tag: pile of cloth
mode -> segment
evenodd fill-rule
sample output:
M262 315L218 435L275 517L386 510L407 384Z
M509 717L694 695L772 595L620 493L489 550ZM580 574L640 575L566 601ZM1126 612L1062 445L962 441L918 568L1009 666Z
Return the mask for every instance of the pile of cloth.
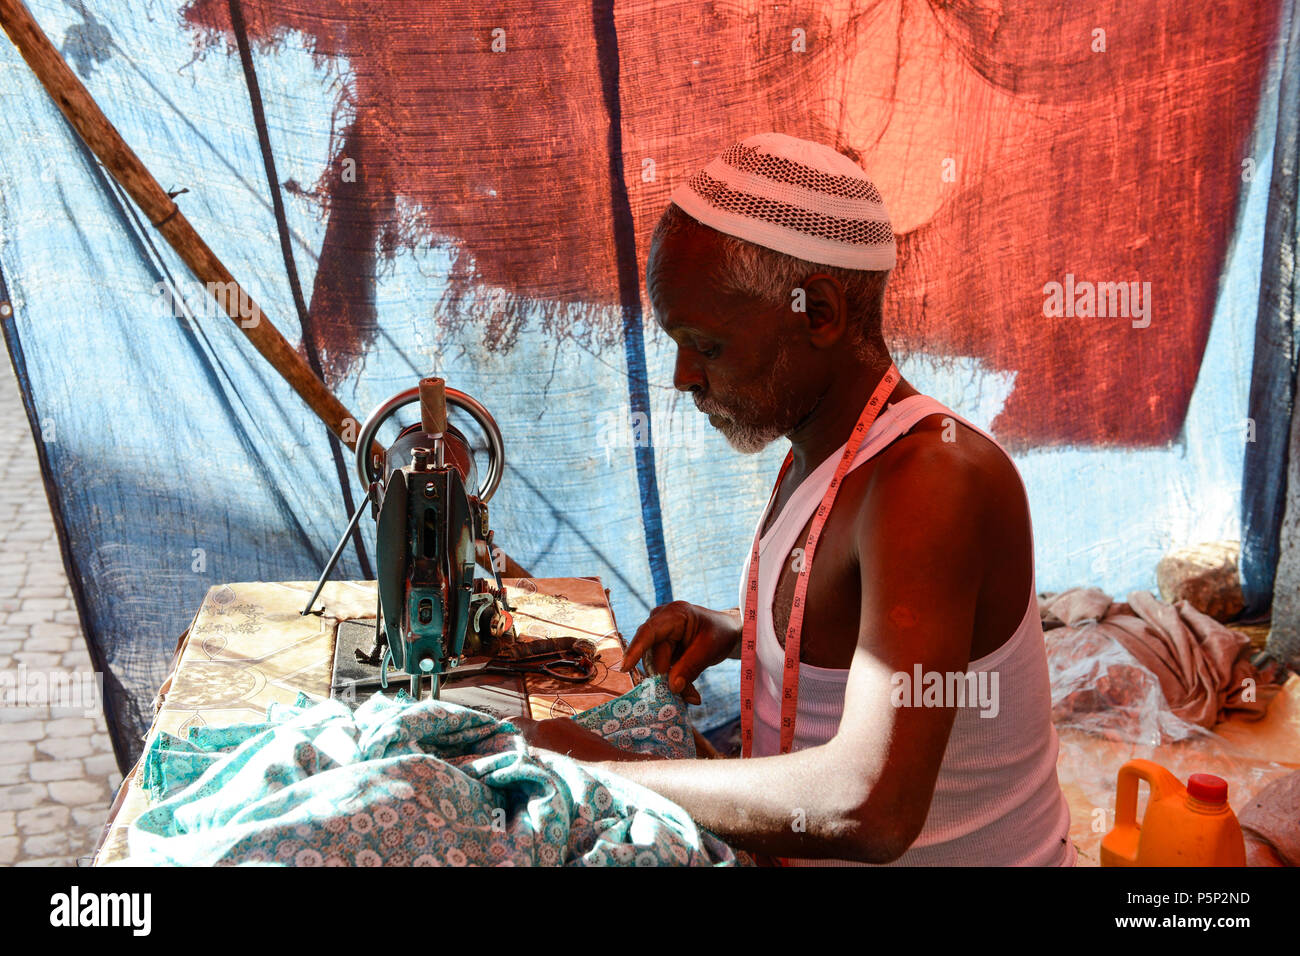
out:
M1074 727L1118 740L1156 745L1199 735L1233 712L1254 720L1262 717L1278 688L1276 672L1262 672L1252 664L1250 639L1182 601L1167 605L1147 591L1133 591L1124 604L1097 588L1074 588L1038 597L1052 681L1053 721L1059 726Z
M529 749L512 724L449 702L412 700L399 692L396 698L376 695L355 709L342 701L313 702L301 696L294 706L273 705L264 723L219 728L193 727L187 740L159 733L150 744L142 769L142 782L156 803L130 825L128 865L732 865L745 861L720 839L698 828L681 807L621 777L592 771L558 755ZM658 677L575 719L621 748L684 758L696 756L684 703Z

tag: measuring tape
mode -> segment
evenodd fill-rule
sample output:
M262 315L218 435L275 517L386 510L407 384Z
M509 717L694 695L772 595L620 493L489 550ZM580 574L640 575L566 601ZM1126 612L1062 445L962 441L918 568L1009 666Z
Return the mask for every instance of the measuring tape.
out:
M786 632L781 711L780 754L789 753L793 743L798 696L801 631L808 580L818 542L840 486L872 424L900 379L896 365L892 364L873 392L855 425L838 466L815 514L804 550L803 564L798 576L791 613ZM750 758L752 751L754 715L754 689L757 654L757 625L759 546L763 528L760 522L752 547L742 629L741 711L742 757ZM768 504L769 509L793 458L791 450L785 458Z

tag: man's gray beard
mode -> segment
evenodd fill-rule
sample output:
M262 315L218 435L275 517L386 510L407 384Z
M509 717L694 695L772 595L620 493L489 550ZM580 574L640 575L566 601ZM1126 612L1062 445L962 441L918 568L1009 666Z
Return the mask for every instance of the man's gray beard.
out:
M763 450L774 441L786 434L787 429L774 426L763 428L744 425L728 418L723 424L716 426L731 447L744 454L755 454Z
M717 415L723 419L723 423L715 426L732 448L744 454L756 454L794 429L810 410L799 410L782 403L777 382L791 366L789 348L781 348L774 360L771 370L765 379L761 397L757 402L745 401L736 408L727 410L741 416L746 421L739 421L709 403L697 404L701 411Z

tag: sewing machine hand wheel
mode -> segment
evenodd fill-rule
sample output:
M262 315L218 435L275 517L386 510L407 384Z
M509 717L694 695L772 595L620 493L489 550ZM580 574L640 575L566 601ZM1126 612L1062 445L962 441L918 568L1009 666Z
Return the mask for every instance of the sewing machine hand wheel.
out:
M482 429L489 443L489 463L486 477L476 494L483 503L488 502L499 485L504 472L504 444L501 432L494 418L480 402L465 393L453 388L445 387L446 402L467 412ZM379 476L376 464L370 457L369 452L380 427L399 409L420 401L420 390L417 386L394 395L375 409L363 424L356 443L356 467L363 487L368 488Z

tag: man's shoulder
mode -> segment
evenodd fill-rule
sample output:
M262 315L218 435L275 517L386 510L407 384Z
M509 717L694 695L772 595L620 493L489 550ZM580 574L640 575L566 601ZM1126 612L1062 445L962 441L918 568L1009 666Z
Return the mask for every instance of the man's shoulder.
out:
M1005 452L987 437L947 411L937 411L919 420L878 453L876 476L885 481L924 480L977 481L981 479L995 483L1015 476L1014 466Z
M1015 465L999 445L945 411L938 411L923 418L878 453L870 477L858 496L859 511L869 520L883 509L912 506L906 510L934 508L936 516L963 517L977 522L990 504L1003 501L1008 495L1019 494L1020 480Z

